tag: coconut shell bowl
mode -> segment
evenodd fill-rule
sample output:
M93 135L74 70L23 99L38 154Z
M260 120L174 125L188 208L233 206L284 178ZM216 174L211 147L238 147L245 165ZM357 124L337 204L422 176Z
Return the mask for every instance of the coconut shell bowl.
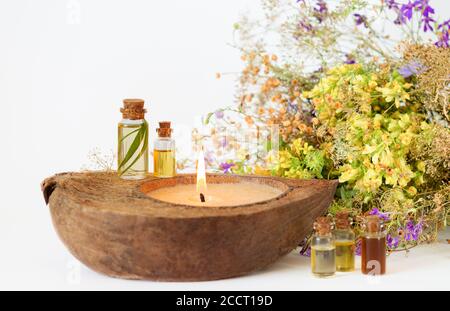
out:
M204 281L242 276L266 267L293 250L312 229L315 218L324 214L332 201L338 181L318 180L299 180L259 176L207 175L208 183L237 183L242 182L268 185L281 190L279 195L271 199L249 204L229 206L195 206L169 203L151 197L147 194L157 189L183 184L196 184L196 175L181 175L166 179L149 178L136 181L121 180L114 172L60 173L43 181L42 188L45 200L49 207L54 227L61 240L73 255L91 269L108 276L127 279L142 279L162 281Z

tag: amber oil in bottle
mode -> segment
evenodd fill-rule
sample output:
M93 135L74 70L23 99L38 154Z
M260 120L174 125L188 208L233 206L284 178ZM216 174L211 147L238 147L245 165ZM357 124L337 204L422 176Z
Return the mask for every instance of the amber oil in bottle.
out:
M351 228L351 224L348 211L341 211L336 214L335 223L336 228L333 233L334 233L336 252L336 270L340 272L347 272L355 270L355 234Z
M378 275L386 274L386 234L383 230L382 220L376 215L366 216L363 224L364 232L361 238L361 269L363 274Z
M176 168L175 145L175 141L171 137L172 130L170 122L159 122L159 127L157 130L158 136L154 144L154 176L164 178L172 177L176 175Z
M332 226L329 218L325 217L319 217L314 224L314 228L315 232L312 239L311 246L311 267L313 275L320 277L328 277L334 275L336 270L334 237L331 232Z

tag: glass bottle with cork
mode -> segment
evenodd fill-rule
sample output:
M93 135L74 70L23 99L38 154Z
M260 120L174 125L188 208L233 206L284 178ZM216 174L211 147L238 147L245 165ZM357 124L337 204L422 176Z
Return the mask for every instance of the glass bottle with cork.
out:
M371 216L366 216L363 222L363 226L364 232L361 237L361 269L363 274L378 275L385 274L386 270L386 233L385 233L382 219L375 215L369 215Z
M157 131L158 136L154 144L154 176L161 178L167 178L172 177L176 175L176 166L175 145L175 141L171 137L172 130L171 127L171 122L166 121L162 122L159 122L159 127Z
M351 228L351 223L348 211L341 211L336 214L335 219L335 227L334 234L336 250L336 270L340 272L349 272L354 270L355 266L355 234Z
M314 224L314 228L315 232L312 239L311 246L311 267L313 275L320 277L328 277L334 275L336 270L335 253L335 249L334 238L331 231L332 229L332 225L329 218L325 217L319 217Z
M144 118L146 111L144 108L144 100L140 99L123 99L123 108L121 108L122 118L118 125L118 174L121 178L128 179L142 179L146 177L148 173L148 124Z

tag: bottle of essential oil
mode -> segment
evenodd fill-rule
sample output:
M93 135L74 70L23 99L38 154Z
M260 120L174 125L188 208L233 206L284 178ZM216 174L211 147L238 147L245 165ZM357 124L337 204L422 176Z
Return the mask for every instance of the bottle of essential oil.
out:
M351 225L348 211L341 211L336 214L335 223L336 227L334 231L335 244L336 248L336 270L340 272L346 272L353 271L355 267L355 234L351 228Z
M159 128L157 129L158 137L155 141L154 146L154 176L164 178L172 177L176 175L176 168L175 145L175 141L171 137L172 130L170 122L159 122Z
M118 173L121 178L128 179L140 179L145 178L148 172L148 125L144 117L146 111L144 108L144 100L138 99L124 99L121 111L123 119L119 122L118 129Z
M386 268L386 235L383 229L383 224L381 219L377 215L366 216L363 225L365 231L362 235L361 240L361 269L363 274L378 275L385 274Z
M311 244L311 262L312 272L315 276L322 277L326 277L334 275L336 270L335 253L335 247L334 240L333 236L331 232L332 226L329 219L326 217L319 217L314 224L315 233L313 236Z

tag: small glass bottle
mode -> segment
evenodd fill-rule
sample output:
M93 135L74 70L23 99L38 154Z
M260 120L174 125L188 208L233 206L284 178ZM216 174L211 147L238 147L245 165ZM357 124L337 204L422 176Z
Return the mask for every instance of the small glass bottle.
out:
M176 175L176 168L175 145L175 141L171 137L172 130L171 127L171 123L166 121L167 122L159 122L159 128L157 129L158 137L155 141L154 146L154 176L162 178L167 178L172 177Z
M148 173L148 125L144 117L146 111L144 108L144 100L140 99L125 99L121 111L123 119L118 123L118 175L124 179L142 179L146 177Z
M332 226L329 219L326 217L319 217L314 224L315 233L313 236L311 244L311 266L313 275L320 277L326 277L334 275L336 270L335 255L335 247L334 240L333 236L331 232Z
M361 237L361 269L363 274L378 275L386 274L386 234L383 230L383 224L381 219L375 215L365 217L363 225L364 231Z
M346 272L353 271L355 267L355 234L349 225L351 225L348 211L342 211L337 213L335 219L335 223L336 229L334 230L334 234L336 250L336 270L340 272Z

